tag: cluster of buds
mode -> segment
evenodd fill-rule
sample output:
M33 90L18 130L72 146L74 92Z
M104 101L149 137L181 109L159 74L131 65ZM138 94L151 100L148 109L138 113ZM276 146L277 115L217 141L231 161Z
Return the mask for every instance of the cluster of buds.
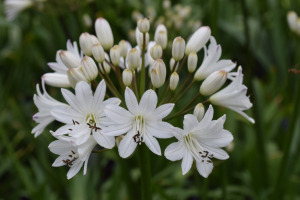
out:
M287 20L290 30L291 30L300 36L300 17L298 17L297 13L293 11L289 11L287 14Z

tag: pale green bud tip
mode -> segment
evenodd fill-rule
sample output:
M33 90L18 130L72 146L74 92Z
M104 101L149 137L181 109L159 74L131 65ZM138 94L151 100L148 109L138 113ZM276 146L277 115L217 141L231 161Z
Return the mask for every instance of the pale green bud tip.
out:
M71 68L76 68L80 66L80 62L81 62L79 58L77 57L72 53L68 51L60 51L60 53L59 54L62 61L65 65L66 67L70 69Z
M140 32L143 33L147 33L149 31L150 27L150 23L148 18L143 18L145 19L139 19L137 23L137 26Z
M129 69L135 70L136 69L140 66L140 52L135 48L134 48L129 51L127 61Z
M120 56L121 58L120 51L121 49L119 45L114 45L110 50L110 57L113 65L118 66L118 65L120 61Z
M103 47L98 43L96 44L94 44L92 48L92 53L95 59L98 63L103 63L105 59L105 53Z
M189 73L193 73L195 70L197 66L198 57L196 53L195 52L191 52L188 57L188 69Z
M150 54L151 56L154 60L158 59L162 57L162 49L160 45L159 44L155 44L150 50Z
M200 93L207 96L212 94L222 87L226 81L227 79L228 72L224 71L225 70L222 70L214 72L207 77L203 82L200 88Z
M199 122L203 119L205 113L205 109L202 103L198 103L195 107L194 109L194 113L193 113L197 118Z
M179 75L175 72L173 72L170 78L170 88L173 92L175 90L178 84L179 80Z
M176 37L173 42L172 49L172 56L176 62L177 61L178 61L182 59L184 55L185 49L185 43L184 39L180 37Z
M125 86L130 86L132 82L133 75L131 70L129 69L125 69L122 74L122 76L123 82Z
M120 49L120 53L123 58L126 58L128 49L128 44L125 40L121 40L119 43Z

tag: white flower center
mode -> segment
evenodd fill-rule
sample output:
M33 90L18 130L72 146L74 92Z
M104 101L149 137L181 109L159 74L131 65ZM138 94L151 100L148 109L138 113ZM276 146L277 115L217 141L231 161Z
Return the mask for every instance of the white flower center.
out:
M143 116L139 115L135 117L133 124L133 128L135 132L135 135L133 136L134 142L138 143L136 144L141 144L143 141L143 137L145 134L145 118L144 120Z
M67 156L69 156L69 158L67 159L61 160L65 163L68 164L69 168L70 167L78 161L78 156L79 158L78 152L76 152L72 150L71 149L71 154Z
M96 130L101 130L101 128L99 126L100 124L97 117L93 113L89 113L91 114L88 114L85 118L82 123L84 124L86 123L89 127L90 128L93 130L94 129L96 133L98 131ZM79 125L81 124L77 121L73 120L72 119L73 125ZM72 132L72 129L68 129L71 130Z
M204 150L204 149L197 140L192 132L191 132L186 136L184 136L184 142L186 146L190 152L197 162L201 162L212 163L212 158L213 154L209 154L209 152Z

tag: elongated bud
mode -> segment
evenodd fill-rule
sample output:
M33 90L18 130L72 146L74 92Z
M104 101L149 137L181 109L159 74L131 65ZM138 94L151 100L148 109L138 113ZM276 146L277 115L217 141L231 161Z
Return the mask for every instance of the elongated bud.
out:
M143 33L147 33L149 31L150 27L150 23L148 18L143 18L145 19L139 19L137 23L137 26L140 32Z
M189 73L193 73L195 70L197 66L198 57L196 53L195 52L191 52L188 57L188 69Z
M80 81L82 81L89 82L85 76L83 72L81 65L80 67L76 68L70 68L67 72L68 78L72 87L75 88L76 84Z
M141 50L143 49L143 33L140 32L138 28L136 28L136 39L137 43ZM149 33L146 33L145 36L145 49L146 49L149 42Z
M174 58L171 58L170 61L170 71L172 71L174 66L175 62ZM179 66L179 62L176 63L178 64L176 64L174 72L176 72L177 71Z
M109 74L111 70L111 68L109 64L104 61L103 63L99 63L99 68L102 74L107 73L105 74ZM105 59L108 61L110 61L109 57L107 53L105 53ZM102 66L103 64L103 68ZM103 69L104 67L104 71Z
M140 64L140 51L139 53L138 49L134 48L130 50L128 54L127 60L128 66L129 69L134 70L138 68L139 68Z
M58 87L71 87L70 83L67 76L65 74L53 73L48 73L44 74L41 78L45 81L45 83L51 86Z
M118 148L121 141L124 137L124 135L121 135L117 137L116 140L116 145Z
M202 26L204 27L200 27L191 37L188 42L186 46L185 54L188 55L192 52L194 52L196 53L202 49L205 44L206 44L209 39L211 35L211 29L207 26Z
M92 53L95 59L98 63L103 63L105 59L105 53L103 47L98 43L94 45L93 45L92 49Z
M297 21L298 17L296 13L293 11L289 11L287 15L287 18L288 24L291 30L295 31L297 28Z
M62 61L64 63L66 67L70 69L71 68L75 68L79 67L81 62L79 58L77 57L72 53L68 51L60 51L60 53L59 54Z
M98 70L96 65L93 59L87 56L86 56L82 59L81 64L81 66L85 76L88 82L90 82L96 79L96 78L98 74Z
M96 34L101 45L105 50L108 50L113 46L114 40L111 28L109 24L106 19L102 18L98 18L95 23L95 26Z
M162 57L162 49L160 45L159 44L155 44L150 50L150 54L151 56L154 60L158 59Z
M175 72L173 72L170 78L170 88L173 92L175 90L178 84L179 80L179 75Z
M202 103L198 103L195 107L194 109L194 113L193 113L197 118L199 122L203 119L205 113L205 109Z
M120 49L120 55L124 58L128 57L127 56L128 48L128 44L125 40L121 40L119 43Z
M111 60L113 65L118 66L118 65L120 61L120 56L121 58L120 51L121 50L120 46L116 45L110 49L110 54Z
M125 86L130 86L132 82L133 75L131 70L129 69L125 69L122 74L122 76L123 82Z
M93 45L99 43L98 39L94 36L89 34L90 33L85 32L80 35L79 41L81 49L85 55L90 56L92 55L92 49Z
M166 68L164 63L162 59L157 59L153 64L153 66L151 72L151 80L152 84L155 88L159 88L160 87L164 84L166 76Z
M207 77L203 82L200 88L200 93L203 95L210 95L212 94L222 87L225 82L226 82L228 73L226 71L222 70L220 71L218 71L214 72Z
M182 59L184 55L185 47L185 43L184 39L180 37L176 37L173 42L172 49L172 56L176 62L177 61L178 61Z
M155 32L155 42L161 46L163 50L166 49L168 42L167 37L167 33L165 31L161 31L156 34Z

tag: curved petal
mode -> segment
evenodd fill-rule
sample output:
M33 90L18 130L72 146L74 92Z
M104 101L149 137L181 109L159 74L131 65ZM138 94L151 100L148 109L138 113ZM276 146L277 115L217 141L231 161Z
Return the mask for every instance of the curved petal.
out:
M161 155L161 149L159 144L156 138L155 138L149 133L147 133L143 136L145 137L144 140L145 143L152 152L158 155Z
M193 157L189 151L187 150L186 150L183 158L182 161L181 168L182 166L182 175L184 175L191 169L193 161Z
M208 154L213 154L213 158L214 157L220 160L225 160L229 158L229 156L226 151L223 150L223 149L216 147L212 147L202 143L200 143L203 148L207 151L210 153Z
M184 131L181 129L176 127L172 127L174 128L171 128L172 134L180 141L182 141L184 136L185 136Z
M213 167L213 163L205 162L196 162L196 166L199 173L201 175L206 178L207 178L212 171L214 166Z
M188 114L184 116L183 126L184 128L184 132L187 133L191 132L199 123L199 121L198 121L196 116L191 114Z
M67 157L67 155L61 155L58 157L57 158L52 165L54 167L59 167L62 166L67 164L62 161L65 160Z
M170 114L175 104L171 103L167 103L169 104L165 104L160 106L150 113L148 113L150 114L146 117L152 120L160 120L164 118Z
M69 170L67 174L67 179L70 179L78 173L81 168L83 164L83 162L81 161L77 161Z
M93 132L93 136L97 143L101 146L108 149L112 149L115 145L115 137L113 136L108 136L104 135L99 132Z
M45 83L54 87L71 87L71 85L67 76L68 75L63 74L53 73L48 73L44 74L41 78L42 79L46 82Z
M210 122L212 121L214 111L212 105L209 105L209 107L204 116L202 120L200 121L199 126L199 127L203 127L202 128L207 126L209 123Z
M63 122L61 123L72 124L74 119L74 121L82 121L82 115L80 114L76 111L70 107L69 106L65 106L61 105L63 106L55 106L51 111L51 115L58 121Z
M146 130L152 135L157 138L169 138L173 137L173 135L171 129L173 126L170 124L166 122L146 121Z
M53 134L53 136L58 136L62 135L69 134L72 129L74 125L66 124L68 125L65 125L56 130Z
M128 111L125 109L121 107L114 105L107 105L104 110L105 113L108 118L118 124L122 124L129 123L130 121L132 122L134 116Z
M81 106L85 112L90 112L91 110L91 106L93 102L93 96L92 91L88 83L84 82L85 81L81 81L77 83L75 89L76 97L78 100Z
M146 115L154 110L156 107L158 99L155 91L150 89L145 92L142 97L139 104L139 109L140 113Z
M104 135L109 136L118 136L122 134L124 134L130 130L131 128L132 130L132 122L129 122L124 124L118 125L120 124L113 125L102 129L101 133Z
M124 137L121 141L118 148L119 154L122 158L126 158L131 155L134 151L137 145L136 141L135 143L133 137L134 136L134 132L132 128Z
M92 112L94 110L98 110L99 105L100 106L104 99L106 91L106 85L104 80L102 80L97 87L97 88L94 94L93 102L91 108Z
M138 110L139 108L136 96L135 95L131 89L127 87L126 86L125 95L125 99L128 110L133 114L138 114Z
M83 111L82 107L78 101L76 97L73 93L68 90L64 89L61 89L62 95L63 95L65 99L71 107L79 113L83 114L84 113L84 109Z
M167 159L172 161L181 160L183 157L186 151L186 147L184 146L184 142L180 141L178 142L176 142L169 145L165 150L164 154Z
M229 145L232 142L233 138L232 134L228 131L227 130L223 130L221 131L213 134L209 134L198 136L197 138L200 142L205 144L209 146L216 147L225 147Z

